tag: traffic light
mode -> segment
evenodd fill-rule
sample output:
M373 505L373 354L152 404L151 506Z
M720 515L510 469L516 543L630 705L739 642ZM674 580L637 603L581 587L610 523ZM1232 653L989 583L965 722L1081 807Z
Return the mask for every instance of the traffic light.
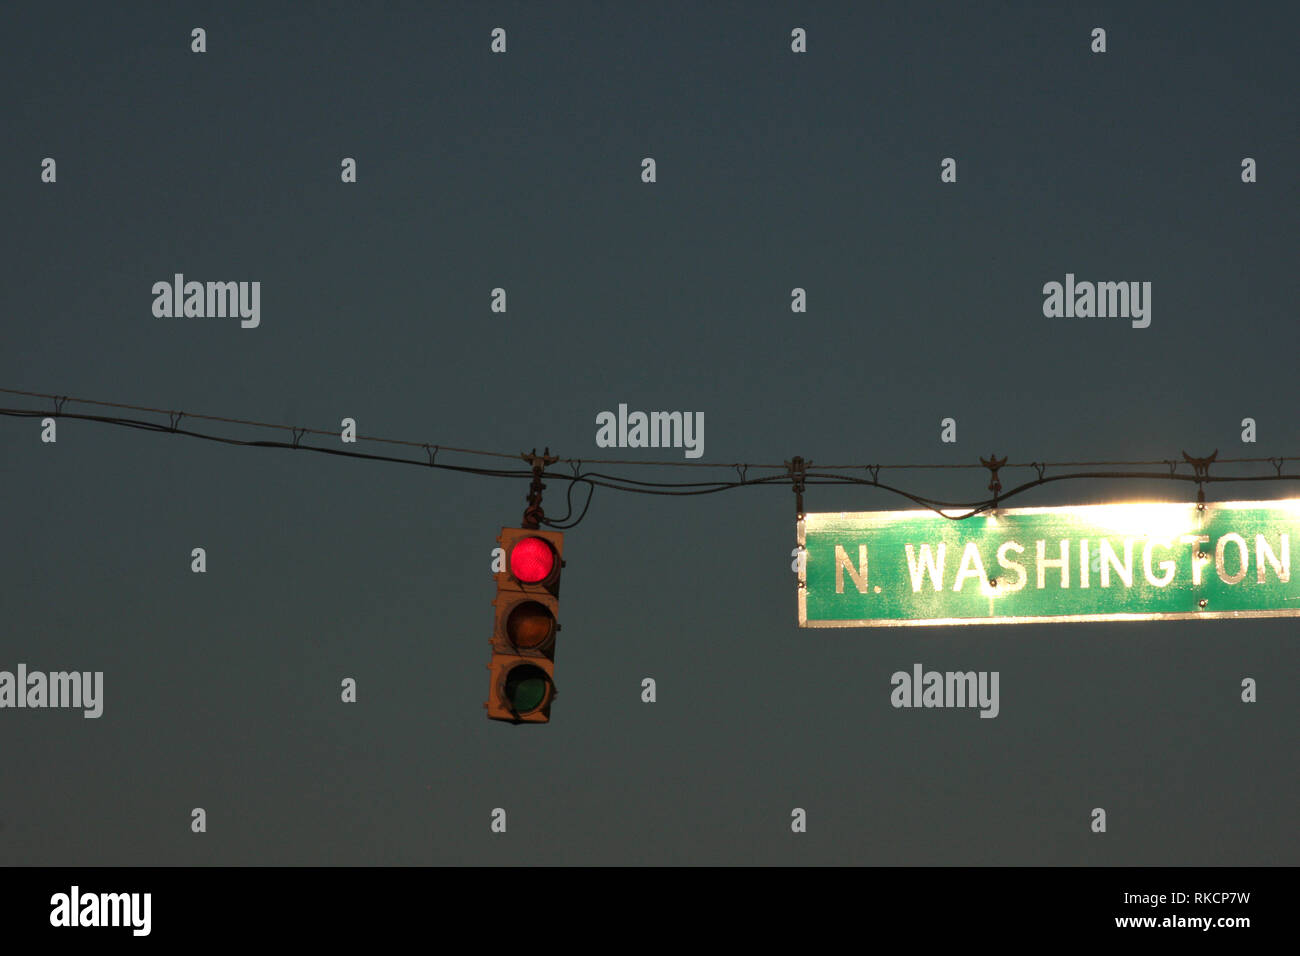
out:
M548 723L551 704L556 694L554 680L555 637L560 627L558 620L558 597L563 558L563 533L523 528L503 528L498 541L504 553L503 570L498 571L491 659L489 699L486 704L489 718L517 723Z

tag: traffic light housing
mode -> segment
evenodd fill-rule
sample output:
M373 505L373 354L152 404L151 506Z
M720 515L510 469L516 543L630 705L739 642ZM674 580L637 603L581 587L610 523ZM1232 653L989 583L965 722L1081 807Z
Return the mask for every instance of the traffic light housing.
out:
M486 704L489 718L517 723L548 723L550 708L556 694L554 680L555 641L560 627L558 620L558 594L563 561L563 533L523 528L502 528L498 541L503 551L503 569L496 573L497 594L493 603L495 611L491 648L489 699Z

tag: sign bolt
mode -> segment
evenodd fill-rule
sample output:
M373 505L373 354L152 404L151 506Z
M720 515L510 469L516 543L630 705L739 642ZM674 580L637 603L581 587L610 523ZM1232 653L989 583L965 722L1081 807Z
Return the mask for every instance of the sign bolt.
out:
M1203 598L1199 600L1199 607L1203 609L1208 606L1208 600Z

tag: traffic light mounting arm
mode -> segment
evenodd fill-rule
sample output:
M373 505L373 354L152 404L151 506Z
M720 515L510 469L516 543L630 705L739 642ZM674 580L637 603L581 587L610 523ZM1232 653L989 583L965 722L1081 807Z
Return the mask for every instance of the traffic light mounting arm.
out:
M537 530L545 517L542 507L542 493L545 487L541 480L546 466L553 464L558 461L558 456L551 455L547 446L541 456L537 454L535 448L529 453L521 453L521 457L532 465L533 476L527 501L528 503L521 524L523 528Z

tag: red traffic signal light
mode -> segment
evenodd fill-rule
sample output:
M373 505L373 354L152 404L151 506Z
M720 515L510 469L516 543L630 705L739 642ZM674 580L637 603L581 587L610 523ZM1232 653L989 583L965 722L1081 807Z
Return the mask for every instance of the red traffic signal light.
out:
M498 572L490 670L489 698L486 704L489 718L517 723L549 721L550 705L555 697L554 672L555 637L560 627L558 620L558 596L563 557L563 533L532 529L503 528L498 540L505 553L504 568Z
M556 553L550 544L540 536L530 535L518 540L510 550L508 556L510 575L522 584L540 584L546 581L559 567Z

